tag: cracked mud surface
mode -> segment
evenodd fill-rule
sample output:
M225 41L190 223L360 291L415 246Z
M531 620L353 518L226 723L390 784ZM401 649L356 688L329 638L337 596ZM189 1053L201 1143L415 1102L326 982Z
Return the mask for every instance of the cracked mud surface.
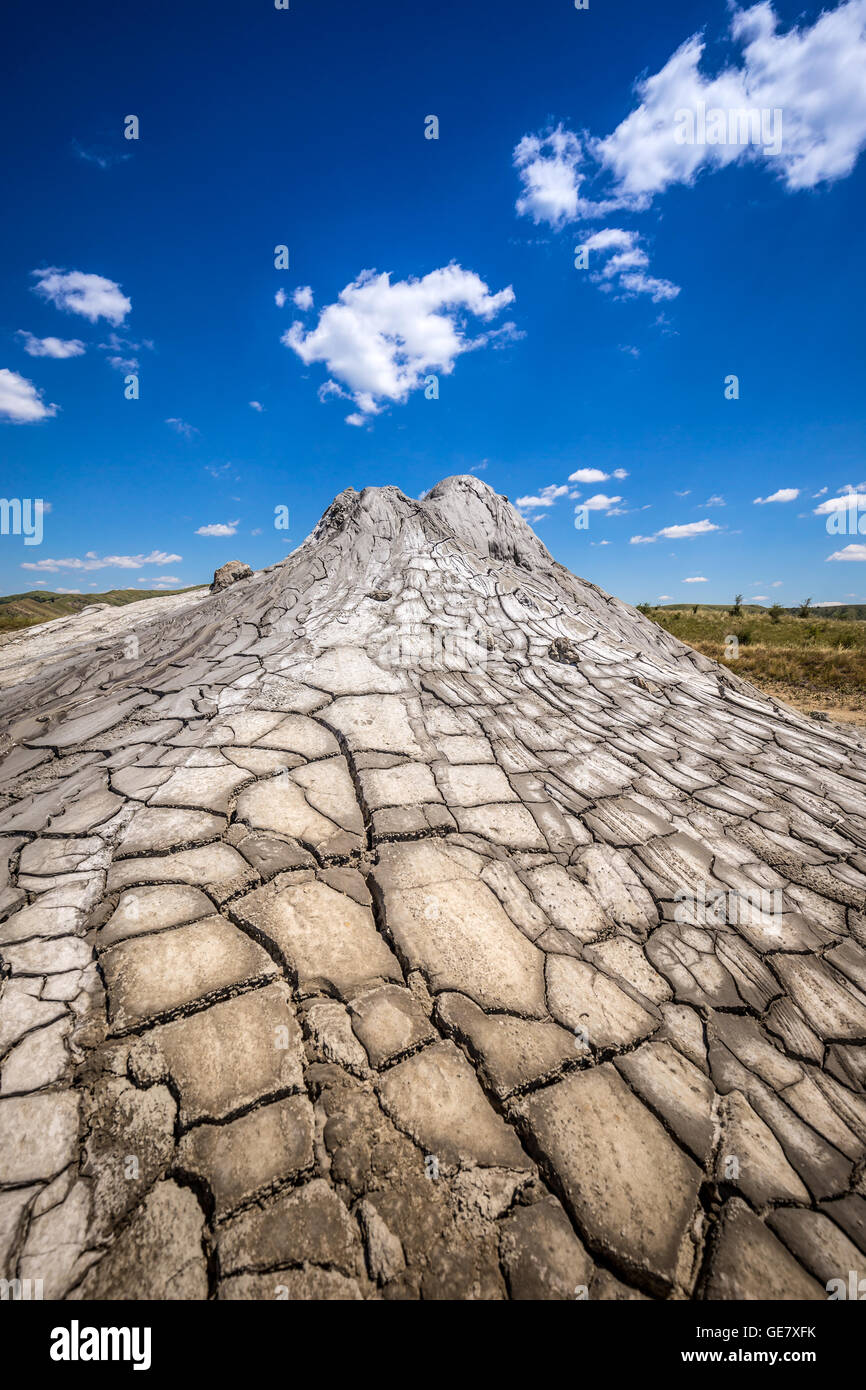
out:
M866 1271L866 742L858 730L816 724L757 692L558 564L504 500L474 478L457 478L417 502L388 487L340 494L307 542L279 566L136 623L137 657L126 656L130 617L77 637L69 622L53 656L43 627L37 657L5 647L0 791L0 1274L44 1281L45 1298L825 1299L827 1281Z

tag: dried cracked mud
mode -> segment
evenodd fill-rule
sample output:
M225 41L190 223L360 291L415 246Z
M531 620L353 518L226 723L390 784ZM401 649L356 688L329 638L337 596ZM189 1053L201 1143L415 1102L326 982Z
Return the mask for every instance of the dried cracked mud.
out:
M866 1270L866 742L859 730L815 723L759 693L557 563L503 497L465 476L446 480L419 502L390 487L340 494L306 543L280 564L215 592L120 617L23 635L4 647L0 781L0 1269L7 1278L43 1279L46 1299L826 1299L828 1281Z

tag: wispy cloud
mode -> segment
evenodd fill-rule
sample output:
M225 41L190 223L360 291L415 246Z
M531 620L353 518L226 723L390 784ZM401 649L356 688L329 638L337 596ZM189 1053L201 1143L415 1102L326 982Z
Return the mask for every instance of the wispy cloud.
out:
M94 323L103 318L117 327L131 310L131 301L123 294L118 283L100 275L76 271L66 272L53 266L31 272L37 279L34 291L59 309L79 315Z
M77 140L72 139L72 147L77 157L86 162L95 165L104 170L110 168L119 163L127 161L132 157L131 152L117 153L104 146L93 146L89 148L82 146Z
M175 417L170 417L164 422L169 426L177 433L189 439L200 433L198 429L182 419Z
M108 336L107 341L98 345L100 349L106 353L106 359L109 365L116 370L126 372L134 372L139 369L140 363L136 354L143 349L153 350L153 342L146 340L141 342L135 341L112 332Z
M649 256L640 244L640 236L635 230L607 227L589 236L582 244L587 252L591 278L604 289L618 288L620 297L625 298L640 294L648 294L654 303L675 298L680 292L680 287L671 282L648 274ZM605 258L599 270L593 270L596 258L600 255Z
M155 550L146 555L142 554L132 556L116 555L100 556L95 552L87 552L83 558L45 559L34 562L22 562L21 568L32 571L55 572L62 570L90 571L108 568L139 569L148 565L161 566L180 562L183 556Z
M45 357L61 360L83 355L86 351L85 344L79 339L65 340L55 337L38 338L24 330L18 330L16 336L22 338L24 350L30 357Z
M568 495L570 490L567 485L561 485L551 484L541 489L537 495L528 495L517 498L514 505L519 511L523 513L539 509L552 507L562 497Z

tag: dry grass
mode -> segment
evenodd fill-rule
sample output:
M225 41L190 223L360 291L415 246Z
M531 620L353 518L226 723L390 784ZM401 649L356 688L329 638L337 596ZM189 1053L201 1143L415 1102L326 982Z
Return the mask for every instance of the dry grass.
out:
M785 614L776 622L765 613L745 612L739 615L699 607L695 614L691 609L649 609L649 615L663 628L773 696L806 711L823 711L844 722L866 724L866 622L854 620L822 619L814 615L801 619Z

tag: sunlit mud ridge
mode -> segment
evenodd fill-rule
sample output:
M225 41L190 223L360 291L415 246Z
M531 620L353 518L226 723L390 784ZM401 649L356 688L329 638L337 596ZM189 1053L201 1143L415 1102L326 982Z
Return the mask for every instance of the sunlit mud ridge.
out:
M834 1281L866 1276L866 853L866 742L855 729L810 722L694 653L629 607L560 567L508 503L473 477L449 478L418 502L389 487L340 494L304 545L282 563L215 592L75 636L71 619L52 661L45 626L32 665L23 652L3 693L0 832L5 870L0 928L0 1253L6 1278L43 1282L44 1298L827 1299Z

